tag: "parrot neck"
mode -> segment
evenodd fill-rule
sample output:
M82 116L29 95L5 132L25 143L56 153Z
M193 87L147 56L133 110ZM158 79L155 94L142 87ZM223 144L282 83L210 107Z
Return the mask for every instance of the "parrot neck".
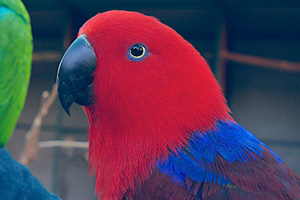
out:
M97 195L102 197L103 200L108 199L120 199L129 189L133 190L144 182L152 171L156 161L166 159L171 151L175 151L187 144L188 140L191 136L194 130L198 130L205 134L206 129L200 128L199 121L193 121L190 126L181 126L175 125L171 126L161 127L161 124L148 124L144 121L128 122L133 124L129 126L122 124L115 119L116 116L111 116L110 121L110 127L103 123L103 117L100 124L99 119L92 118L93 111L85 109L89 120L89 151L90 173L96 175L96 187ZM221 118L222 120L231 119L230 115L225 111L222 115L211 117L211 122L206 121L207 127L213 127L216 121Z

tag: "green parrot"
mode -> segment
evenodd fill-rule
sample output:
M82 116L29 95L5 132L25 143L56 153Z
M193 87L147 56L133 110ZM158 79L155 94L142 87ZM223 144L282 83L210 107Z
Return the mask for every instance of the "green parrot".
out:
M16 123L23 108L26 98L30 78L31 70L32 51L33 49L31 28L29 15L23 3L19 0L0 0L0 31L1 29L0 38L0 146L5 147L11 136L15 128Z
M0 82L0 200L35 200L40 199L55 200L59 200L60 198L46 190L37 178L33 176L29 169L15 160L6 149L4 149L14 130L17 121L24 105L27 93L30 78L31 70L32 51L33 47L32 42L32 35L29 15L21 0L0 0Z

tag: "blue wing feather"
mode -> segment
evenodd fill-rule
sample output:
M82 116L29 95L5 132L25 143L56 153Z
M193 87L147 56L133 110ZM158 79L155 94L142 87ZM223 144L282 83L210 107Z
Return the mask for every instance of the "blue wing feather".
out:
M223 199L238 199L246 196L250 199L295 199L300 199L300 180L298 176L288 168L276 153L275 153L244 128L232 121L219 121L213 129L204 133L198 132L194 132L187 145L176 152L171 152L167 160L157 160L156 166L163 174L168 176L173 182L185 188L195 195L199 199L206 199L222 193Z

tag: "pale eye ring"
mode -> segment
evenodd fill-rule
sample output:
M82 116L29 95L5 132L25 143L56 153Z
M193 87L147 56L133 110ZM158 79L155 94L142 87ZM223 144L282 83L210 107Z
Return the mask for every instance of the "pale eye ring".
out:
M140 44L138 43L133 45L129 48L128 53L128 57L130 60L137 61L142 61L148 54L148 50L146 46L142 44Z

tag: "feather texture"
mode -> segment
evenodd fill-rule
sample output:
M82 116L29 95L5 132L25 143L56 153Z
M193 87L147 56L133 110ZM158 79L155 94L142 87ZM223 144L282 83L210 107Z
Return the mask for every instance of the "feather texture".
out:
M21 1L17 0L0 0L0 28L1 32L0 39L0 103L0 144L6 147L6 144L10 138L25 102L30 77L31 69L32 37L29 15Z
M300 178L270 149L262 143L249 132L234 122L228 121L219 121L213 129L205 133L194 132L187 146L178 151L171 154L167 160L162 161L158 161L156 165L163 174L168 174L171 179L176 183L187 189L199 199L209 198L214 195L222 196L222 199L300 199Z

